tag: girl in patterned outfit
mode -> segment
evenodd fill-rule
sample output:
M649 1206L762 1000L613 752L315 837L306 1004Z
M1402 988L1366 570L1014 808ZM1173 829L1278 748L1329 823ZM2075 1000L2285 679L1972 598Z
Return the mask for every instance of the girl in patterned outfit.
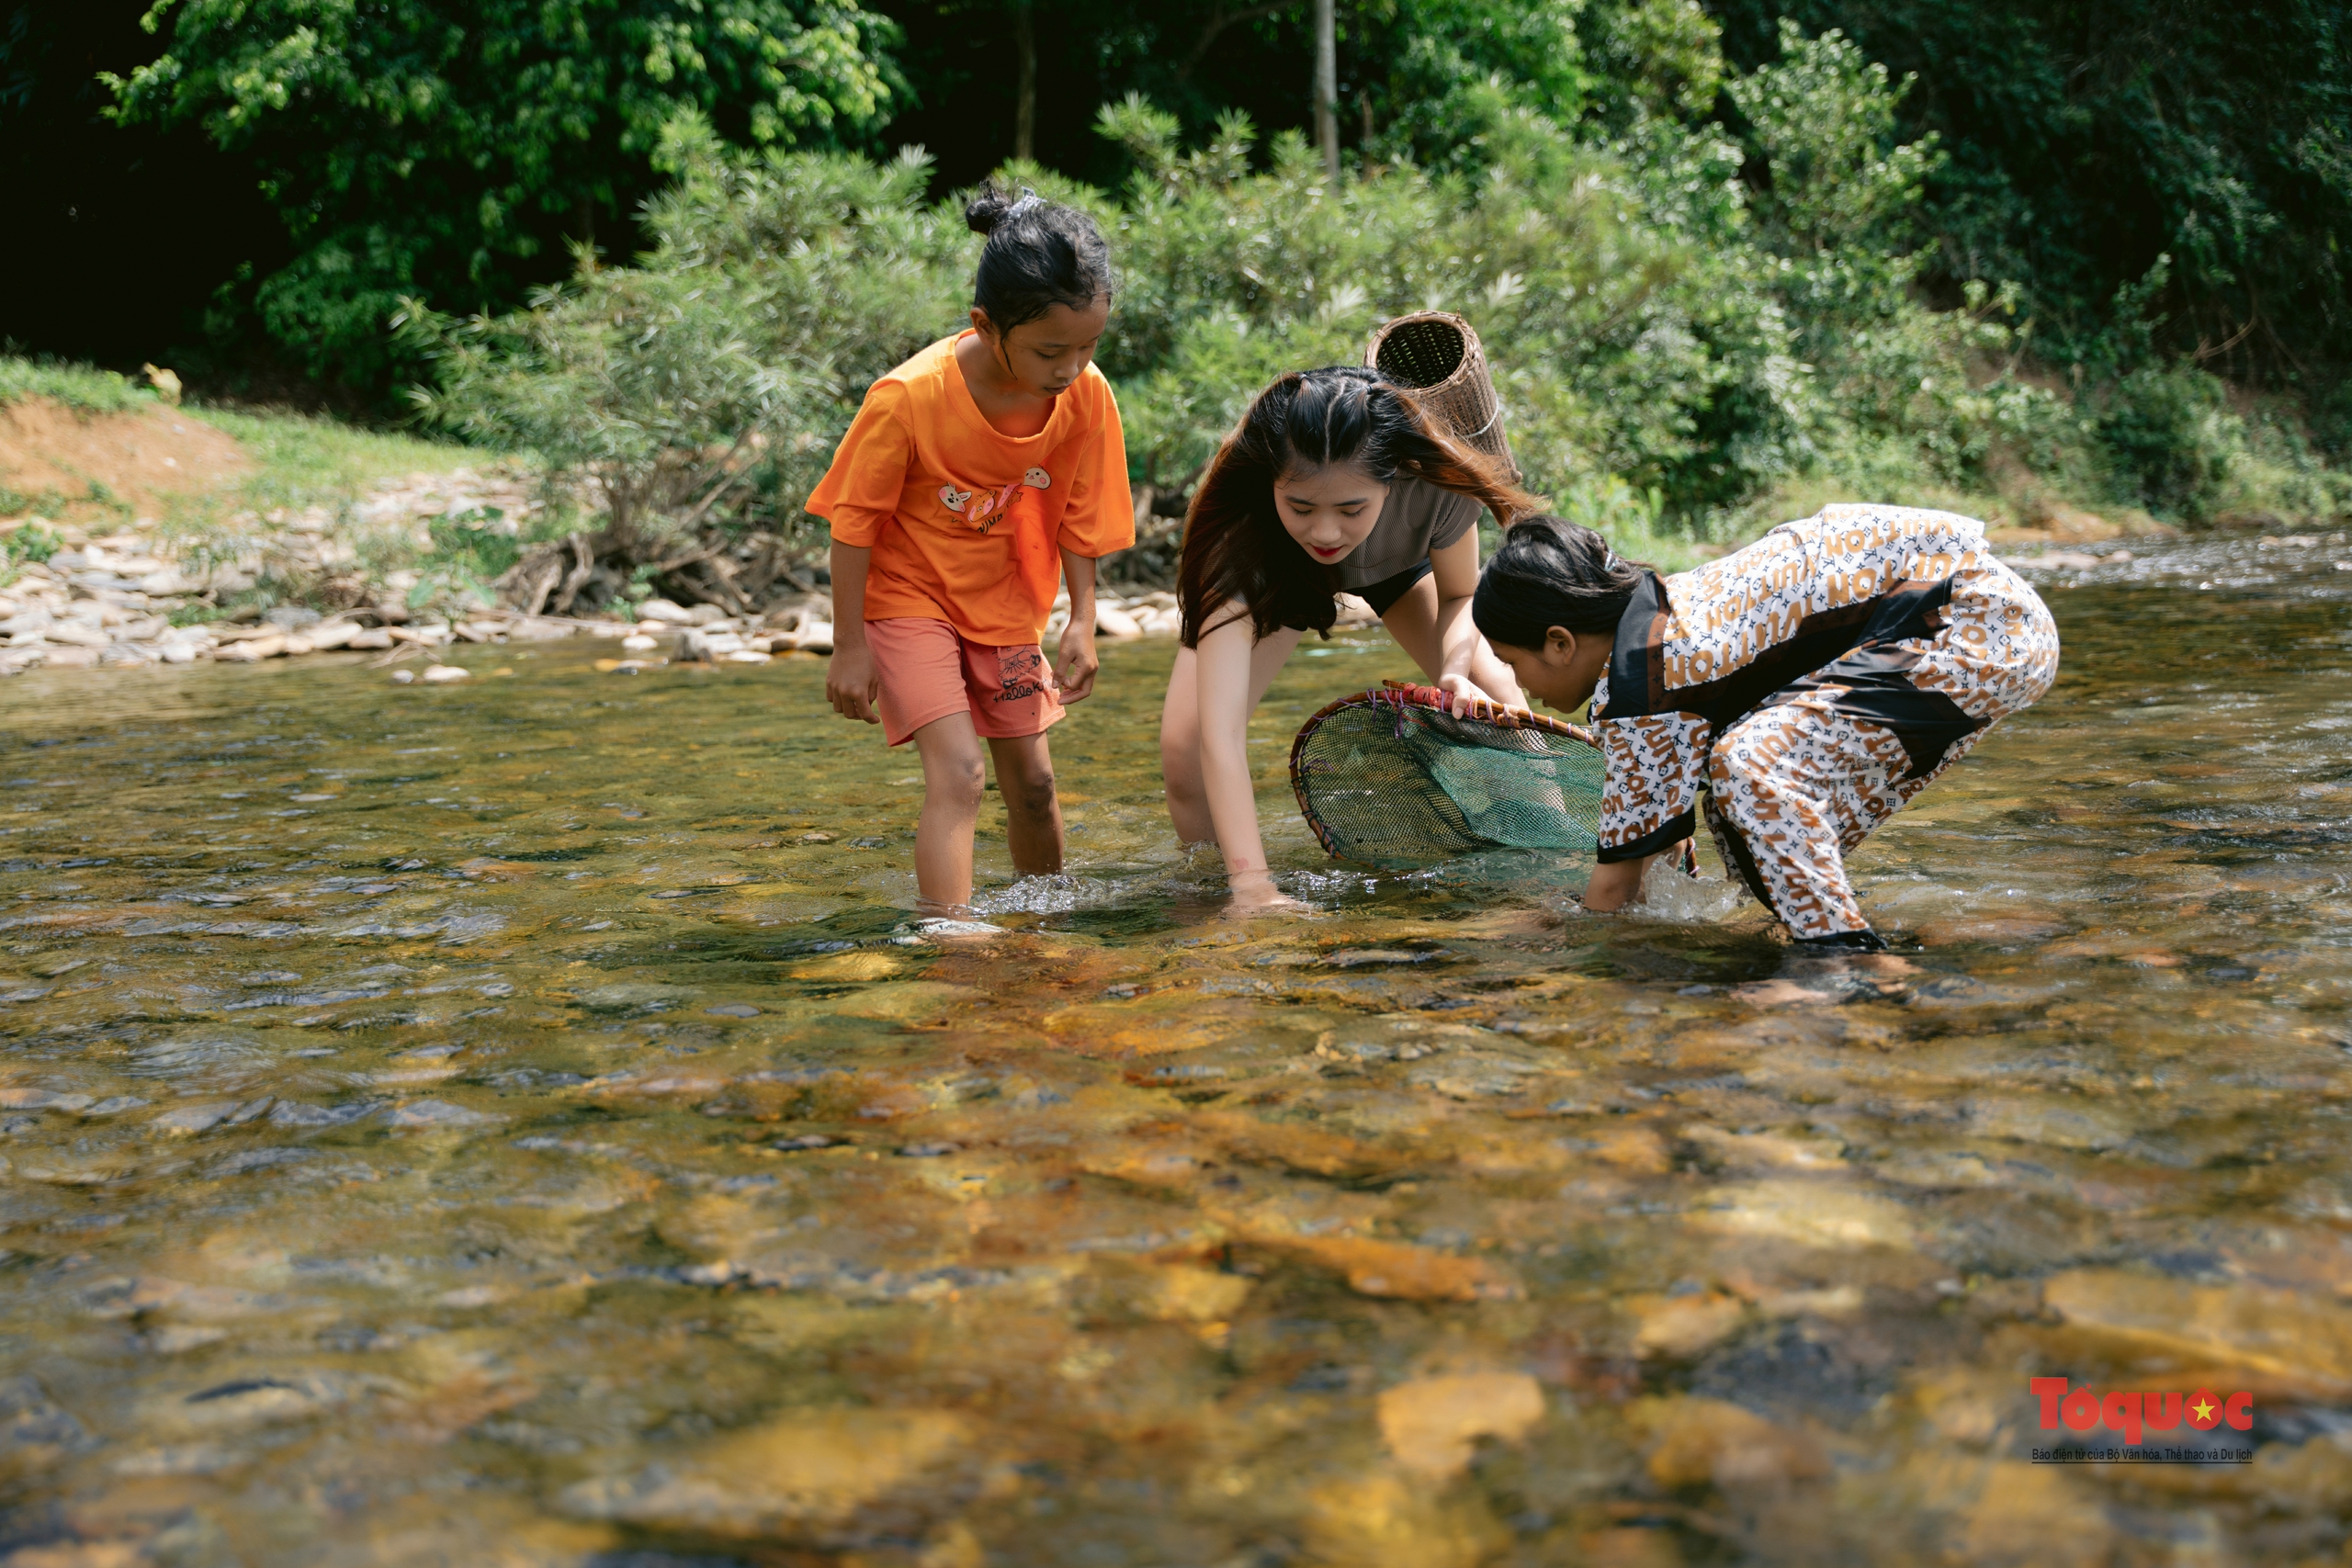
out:
M2055 677L2060 646L2051 615L2030 586L1989 554L1979 522L1944 512L1849 504L1780 526L1736 554L1671 578L1616 557L1596 532L1545 516L1518 523L1485 570L1473 604L1476 624L1529 694L1564 710L1587 702L1607 766L1597 866L1585 905L1613 911L1636 895L1648 859L1691 835L1700 807L1725 862L1804 946L1874 951L1883 947L1859 908L1843 861L1867 835L1968 751L1989 726L2039 700Z

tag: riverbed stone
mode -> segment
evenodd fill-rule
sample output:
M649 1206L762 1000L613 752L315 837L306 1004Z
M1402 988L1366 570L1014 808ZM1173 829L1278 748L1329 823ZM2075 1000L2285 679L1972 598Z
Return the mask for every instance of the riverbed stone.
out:
M851 951L797 964L787 972L792 978L808 981L849 982L869 982L888 979L910 972L914 965L896 953L870 951Z
M616 982L582 991L576 998L581 1006L600 1012L622 1012L655 1010L679 1006L692 999L695 994L690 987L657 982Z
M582 1482L561 1493L560 1506L570 1514L666 1532L743 1541L841 1542L868 1531L891 1532L940 1509L956 1489L956 1473L979 1468L978 1429L968 1417L948 1410L840 1408L796 1412L628 1476Z
M475 1111L436 1099L426 1099L409 1102L394 1109L388 1117L388 1124L397 1130L421 1132L469 1130L499 1122L505 1119L497 1115Z
M77 1112L89 1109L95 1102L90 1095L45 1090L27 1086L0 1086L0 1109Z
M1365 1296L1400 1300L1472 1302L1513 1300L1524 1293L1516 1277L1499 1262L1420 1247L1359 1236L1317 1236L1281 1232L1261 1232L1250 1238L1343 1275L1351 1290Z
M876 984L857 993L824 998L820 1005L825 1011L850 1017L909 1021L937 1017L956 1007L987 1002L985 994L973 987L934 981L902 981Z
M1658 1485L1673 1490L1711 1485L1728 1488L1824 1480L1831 1473L1827 1453L1819 1440L1805 1431L1779 1425L1740 1405L1718 1399L1679 1396L1637 1400L1628 1414L1634 1427L1650 1434L1646 1468Z
M1736 1297L1718 1292L1700 1292L1680 1295L1640 1294L1626 1298L1622 1306L1635 1321L1635 1343L1639 1355L1682 1359L1693 1357L1737 1331L1747 1317L1747 1304Z
M1470 1465L1476 1438L1487 1438L1514 1442L1544 1418L1545 1403L1536 1381L1526 1373L1496 1371L1426 1377L1391 1387L1378 1395L1376 1415L1384 1440L1399 1465L1412 1473L1441 1480L1460 1472Z
M2305 1292L2241 1284L2206 1284L2126 1269L2095 1269L2060 1272L2044 1282L2042 1303L2073 1327L2153 1359L2230 1367L2290 1385L2320 1391L2352 1392L2352 1306Z
M2092 1568L2110 1562L2116 1535L2096 1495L2059 1468L2007 1461L1986 1468L1976 1499L1960 1522L1951 1556L1968 1568Z
M1909 1250L1917 1244L1917 1229L1908 1210L1891 1201L1832 1181L1792 1179L1752 1182L1716 1189L1692 1208L1689 1219L1698 1228L1740 1235L1773 1237L1821 1248L1844 1249L1877 1247Z
M217 650L214 656L217 661L240 662L256 662L283 655L287 652L288 635L271 630L262 635L242 638Z
M1313 1490L1305 1500L1306 1535L1309 1562L1341 1568L1377 1564L1412 1564L1414 1568L1478 1568L1496 1560L1510 1545L1510 1534L1482 1499L1467 1490L1436 1493L1424 1478L1373 1473L1329 1483Z

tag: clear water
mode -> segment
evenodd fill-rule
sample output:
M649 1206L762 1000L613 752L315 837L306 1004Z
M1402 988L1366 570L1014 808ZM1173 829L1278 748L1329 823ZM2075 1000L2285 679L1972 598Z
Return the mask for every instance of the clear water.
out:
M1307 649L1258 721L1277 858L1319 919L1236 927L1164 828L1151 743L1169 645L1125 645L1055 742L1073 838L1070 877L1011 885L999 836L982 846L1006 939L984 949L906 946L915 763L822 709L820 666L598 675L592 649L473 649L468 685L400 688L357 663L25 677L0 687L0 1562L51 1564L1556 1564L2335 1562L2352 1505L2352 953L2350 549L2203 542L2047 581L2068 649L2059 687L1856 858L1877 921L1920 942L1912 976L1842 999L1795 975L1754 910L1604 920L1563 911L1578 869L1517 855L1377 876L1321 863L1279 779L1290 733L1314 705L1401 668L1376 637ZM2253 1427L2149 1438L2250 1463L2038 1465L2036 1374L2108 1387L2253 1393Z

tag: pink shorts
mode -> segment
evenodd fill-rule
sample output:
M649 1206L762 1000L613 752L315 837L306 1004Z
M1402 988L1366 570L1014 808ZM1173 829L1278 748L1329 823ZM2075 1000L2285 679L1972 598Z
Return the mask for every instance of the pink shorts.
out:
M1050 668L1038 645L989 646L965 639L945 621L922 617L895 617L866 622L866 632L880 687L879 707L888 745L900 746L923 727L949 715L969 712L977 734L989 739L1039 735L1063 716Z

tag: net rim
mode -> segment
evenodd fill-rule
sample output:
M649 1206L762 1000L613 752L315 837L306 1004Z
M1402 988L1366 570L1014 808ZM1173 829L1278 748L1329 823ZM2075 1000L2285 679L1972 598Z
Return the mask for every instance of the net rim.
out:
M1326 826L1318 819L1308 798L1302 759L1308 741L1328 719L1340 713L1363 707L1390 707L1401 714L1409 708L1452 714L1454 699L1442 689L1412 682L1385 679L1380 686L1336 699L1311 714L1295 736L1289 760L1289 776L1301 816L1329 858L1346 858ZM1524 729L1570 739L1600 750L1595 736L1582 726L1481 698L1471 700L1464 716L1507 729Z

